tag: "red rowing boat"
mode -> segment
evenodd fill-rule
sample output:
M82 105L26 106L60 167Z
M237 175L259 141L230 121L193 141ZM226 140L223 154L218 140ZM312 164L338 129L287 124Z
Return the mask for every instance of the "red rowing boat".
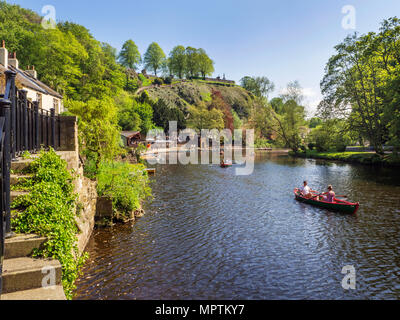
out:
M294 191L297 202L298 201L308 204L316 206L330 210L343 212L345 213L354 214L358 211L359 207L359 203L353 203L335 198L333 202L328 202L317 199L319 198L318 194L313 194L313 197L309 198L304 197L300 192L300 191L297 187Z

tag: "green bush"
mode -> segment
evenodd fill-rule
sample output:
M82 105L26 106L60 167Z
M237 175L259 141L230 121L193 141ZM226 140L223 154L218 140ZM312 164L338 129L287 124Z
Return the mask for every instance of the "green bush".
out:
M131 92L135 92L139 89L140 85L138 79L128 79L124 88L126 91Z
M125 216L129 216L130 213L141 208L141 201L145 199L151 195L151 190L147 173L144 166L140 164L136 165L124 162L101 162L98 177L98 184L97 189L99 196L107 196L112 199L114 209Z
M265 139L260 138L256 139L254 144L255 148L272 148L272 145L270 141L266 139Z
M153 84L156 85L160 85L160 86L164 84L164 83L163 79L159 78L155 78L153 81Z
M152 81L146 78L143 74L139 74L139 79L142 83L141 86L144 87L150 86L152 83Z
M35 159L29 169L32 176L30 183L32 186L28 195L17 198L12 204L12 208L22 210L12 221L14 231L18 233L37 234L48 238L43 248L34 252L35 257L53 258L59 260L62 266L62 277L63 285L67 298L72 299L72 292L75 288L74 283L78 276L81 267L87 257L86 253L79 258L78 249L76 243L78 230L75 219L76 215L76 203L77 197L73 190L73 176L67 169L67 164L52 149L48 152L41 151L39 158Z
M168 85L172 84L173 78L174 77L168 76L164 78L163 77L164 84Z

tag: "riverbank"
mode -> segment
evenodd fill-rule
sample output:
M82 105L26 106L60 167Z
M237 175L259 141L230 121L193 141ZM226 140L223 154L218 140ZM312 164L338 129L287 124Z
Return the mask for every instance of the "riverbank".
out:
M355 163L373 165L396 166L400 166L400 157L393 154L389 154L382 156L372 152L320 152L314 151L307 150L309 151L299 153L289 152L289 155L295 157L317 159L329 160L345 162L351 163Z

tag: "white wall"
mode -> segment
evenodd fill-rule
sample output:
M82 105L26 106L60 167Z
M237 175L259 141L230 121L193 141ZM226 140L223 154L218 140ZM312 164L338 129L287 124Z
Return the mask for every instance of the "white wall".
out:
M42 94L42 104L41 108L48 111L53 108L54 104L54 99L58 99L58 111L56 108L56 114L62 113L64 111L63 102L58 98L52 97L54 96ZM37 99L37 92L34 90L28 88L24 88L27 92L27 98L32 101L36 101Z

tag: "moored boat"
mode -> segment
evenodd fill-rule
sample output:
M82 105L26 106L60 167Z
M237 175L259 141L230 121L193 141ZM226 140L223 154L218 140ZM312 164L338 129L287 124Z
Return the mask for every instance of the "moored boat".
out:
M335 198L333 202L328 202L319 200L318 194L313 194L313 197L309 198L307 198L301 195L300 191L297 187L294 191L295 196L297 201L316 206L330 210L343 212L345 213L354 214L358 211L359 207L359 203L353 203Z

